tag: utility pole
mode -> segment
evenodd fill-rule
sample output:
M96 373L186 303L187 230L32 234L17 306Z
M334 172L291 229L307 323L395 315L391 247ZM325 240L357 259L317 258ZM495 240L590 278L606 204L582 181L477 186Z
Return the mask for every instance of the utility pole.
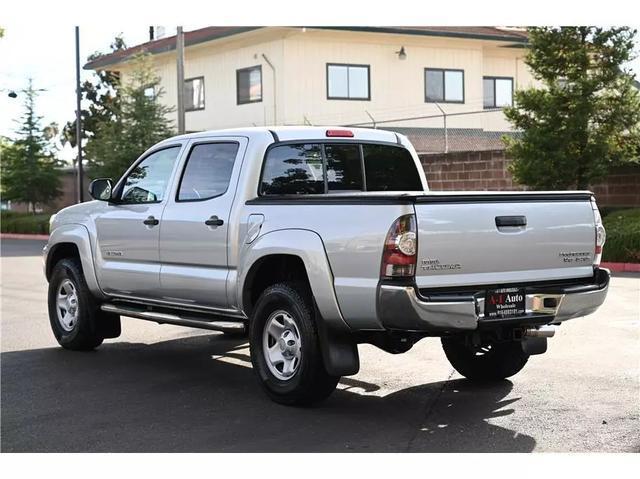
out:
M177 26L176 41L177 65L177 104L178 126L178 134L185 134L185 118L184 95L184 38L182 26Z
M81 136L82 132L81 121L81 101L80 78L80 60L79 37L79 27L75 26L75 44L76 66L76 127L77 157L77 202L82 204L84 195L83 192L83 165L82 144L82 140Z

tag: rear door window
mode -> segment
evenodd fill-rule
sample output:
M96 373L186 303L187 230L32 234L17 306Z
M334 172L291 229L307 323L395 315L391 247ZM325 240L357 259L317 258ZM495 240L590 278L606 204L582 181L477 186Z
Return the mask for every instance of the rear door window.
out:
M422 191L423 187L413 157L405 148L373 144L363 144L363 151L366 179L366 191Z
M264 166L261 183L261 194L266 195L301 194L320 194L325 192L321 144L294 144L277 146L269 150Z
M195 201L209 199L223 194L227 191L237 152L239 148L239 144L235 142L221 142L217 143L196 144L190 151L178 191L178 201Z

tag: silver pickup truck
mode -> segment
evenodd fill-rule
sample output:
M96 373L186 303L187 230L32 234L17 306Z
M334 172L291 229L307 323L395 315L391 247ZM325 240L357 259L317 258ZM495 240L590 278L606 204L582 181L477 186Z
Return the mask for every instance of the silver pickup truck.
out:
M546 352L547 340L563 321L593 313L606 298L610 272L599 267L605 232L592 194L586 191L501 193L483 192L431 193L414 148L404 136L383 130L304 127L273 127L204 132L169 138L146 151L114 185L110 179L95 179L89 188L93 201L65 208L51 218L50 238L43 255L51 326L59 345L72 350L89 350L120 334L120 316L249 336L252 364L260 384L273 400L286 404L307 404L328 397L342 376L359 372L358 343L370 343L390 353L404 353L423 337L440 337L446 356L458 373L474 381L505 379L521 370L531 355Z

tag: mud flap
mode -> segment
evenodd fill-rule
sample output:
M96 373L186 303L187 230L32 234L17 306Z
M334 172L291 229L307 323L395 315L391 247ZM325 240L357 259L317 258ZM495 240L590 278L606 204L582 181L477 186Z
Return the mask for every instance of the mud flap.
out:
M101 336L106 339L118 338L121 334L121 323L120 316L112 313L106 313L103 311L98 310L96 313L97 319L97 323L98 331Z
M547 349L547 338L541 337L524 337L521 342L521 345L524 352L529 355L536 355L545 353Z
M356 374L359 370L359 356L356 344L350 336L335 333L327 328L319 328L319 333L323 358L326 370L331 376L347 376Z
M348 376L356 374L359 370L359 357L357 345L350 331L327 323L321 316L316 306L316 321L323 360L327 373L333 376Z

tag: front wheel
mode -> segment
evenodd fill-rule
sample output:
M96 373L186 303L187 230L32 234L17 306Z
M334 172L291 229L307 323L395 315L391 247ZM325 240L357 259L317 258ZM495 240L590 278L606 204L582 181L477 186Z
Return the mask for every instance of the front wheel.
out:
M250 323L250 342L251 358L254 370L262 387L273 400L279 403L289 405L306 405L325 399L335 389L340 377L328 375L324 366L314 315L313 303L306 288L298 284L286 282L268 287L257 301Z
M51 328L58 343L64 348L74 350L92 350L101 344L105 338L117 337L120 333L120 319L118 315L103 312L89 290L83 275L81 264L77 259L68 258L60 261L55 265L49 282L48 299L48 306Z
M462 376L475 381L492 381L501 380L514 375L522 369L528 361L529 355L524 352L520 343L515 341L496 343L488 343L476 345L472 344L463 337L442 337L442 346L446 356L450 363Z

